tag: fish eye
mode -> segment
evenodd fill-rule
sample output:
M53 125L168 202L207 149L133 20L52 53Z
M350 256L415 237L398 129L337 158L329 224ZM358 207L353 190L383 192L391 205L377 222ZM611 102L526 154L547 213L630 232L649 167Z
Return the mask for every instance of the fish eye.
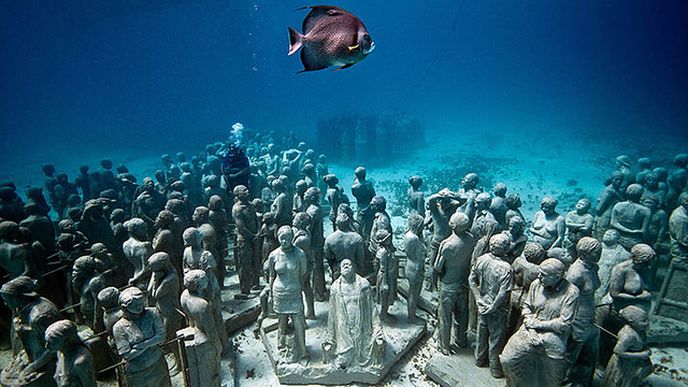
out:
M365 33L364 38L366 41L370 41L371 39L369 35L367 33L366 35Z

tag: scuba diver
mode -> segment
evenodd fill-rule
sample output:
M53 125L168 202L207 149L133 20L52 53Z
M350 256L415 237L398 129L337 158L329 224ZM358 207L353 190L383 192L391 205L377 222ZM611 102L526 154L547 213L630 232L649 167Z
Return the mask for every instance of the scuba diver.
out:
M227 151L222 158L221 170L225 180L227 191L231 196L234 186L243 185L249 188L250 166L249 160L244 151L240 146L232 142L229 146Z

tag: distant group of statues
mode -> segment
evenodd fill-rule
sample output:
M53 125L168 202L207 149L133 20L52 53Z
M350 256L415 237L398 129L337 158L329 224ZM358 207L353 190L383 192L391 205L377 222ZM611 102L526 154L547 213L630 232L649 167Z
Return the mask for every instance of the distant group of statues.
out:
M418 311L421 299L434 292L436 321L434 346L444 355L475 345L475 364L516 386L591 385L596 368L604 369L603 386L635 386L652 372L646 337L651 303L663 272L671 260L685 260L688 255L688 155L677 155L671 168L654 167L648 158L641 158L634 167L629 156L620 156L594 208L590 200L582 197L565 216L557 212L557 199L546 195L532 221L523 217L521 199L500 182L489 193L481 188L478 174L467 173L456 192L446 188L425 197L422 176L409 177L405 233L395 235L385 196L378 195L363 166L355 169L351 191L356 207L327 166L327 159L288 134L278 146L272 133L252 133L242 145L214 143L189 159L182 153L162 156L163 168L141 182L125 167L104 159L96 172L83 165L73 183L50 164L43 165L44 188L31 187L22 199L11 181L0 183L0 269L3 277L0 331L3 345L12 347L15 355L0 377L3 385L94 386L100 371L116 368L120 384L132 387L171 385L170 375L185 370L184 340L204 367L195 376L197 385L220 386L222 357L230 345L222 314L222 293L228 271L237 273L240 285L234 299L261 298L261 321L276 316L280 362L309 364L307 320L316 319L315 302L329 303L322 361L342 370L380 367L385 357L385 325L396 318L389 310L399 298L399 281L407 281L407 319L410 324L426 323ZM91 329L89 338L77 333L82 325ZM164 354L171 354L175 362L169 371Z

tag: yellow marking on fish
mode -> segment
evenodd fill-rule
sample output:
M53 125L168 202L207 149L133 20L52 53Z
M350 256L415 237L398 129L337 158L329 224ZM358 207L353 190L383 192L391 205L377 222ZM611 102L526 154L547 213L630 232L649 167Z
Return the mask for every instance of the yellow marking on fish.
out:
M353 51L359 48L360 46L360 44L358 44L354 46L348 46L349 51Z

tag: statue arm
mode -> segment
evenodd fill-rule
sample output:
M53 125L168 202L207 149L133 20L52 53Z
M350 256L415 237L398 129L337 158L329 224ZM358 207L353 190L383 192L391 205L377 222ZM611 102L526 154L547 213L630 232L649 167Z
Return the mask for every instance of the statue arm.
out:
M529 327L537 330L552 331L552 332L563 333L569 330L573 323L578 307L579 302L578 297L578 291L569 293L562 301L561 308L558 316L549 320L537 320Z
M82 355L74 362L74 367L72 367L72 372L74 376L76 376L81 383L80 385L84 387L96 387L97 385L93 360L91 353L87 351Z
M595 208L595 212L596 216L600 216L609 208L612 197L612 195L607 191L609 190L605 189L598 199L598 200L597 204Z
M162 344L165 340L166 334L164 326L163 321L159 313L156 309L151 309L151 318L153 319L154 335L151 337L133 345L133 349L144 351L149 348L156 345Z
M562 245L563 240L565 232L564 218L560 217L556 220L557 237L554 242L553 241L552 247L561 247Z
M483 299L479 291L479 278L480 276L477 269L480 263L480 259L475 263L477 264L472 265L469 276L469 286L472 293L475 299L477 305L485 304L484 303Z
M642 225L642 238L644 241L648 241L650 239L649 234L649 228L651 217L651 215L650 210L647 210Z

